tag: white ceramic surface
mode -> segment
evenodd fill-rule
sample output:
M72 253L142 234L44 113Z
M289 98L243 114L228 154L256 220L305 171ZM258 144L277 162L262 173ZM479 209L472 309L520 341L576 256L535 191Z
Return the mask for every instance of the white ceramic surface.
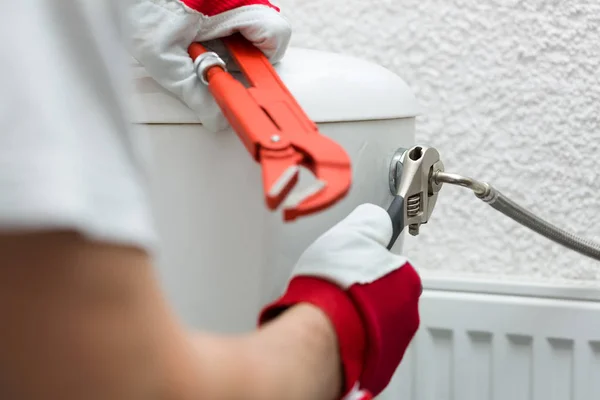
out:
M286 58L277 68L284 81L311 117L319 123L322 133L337 140L351 156L353 167L353 188L344 200L326 211L293 223L283 223L281 212L269 212L263 202L260 166L251 159L234 132L209 133L203 129L189 109L148 78L141 67L135 65L136 107L135 121L139 124L139 137L148 149L147 171L161 244L157 257L157 266L169 299L185 322L196 327L226 332L237 332L253 329L260 306L281 293L296 258L318 235L345 216L360 203L371 202L387 207L391 199L387 183L389 162L396 148L410 146L414 140L414 116L418 112L413 96L402 79L377 65L335 54L291 48ZM311 181L311 176L302 172L301 186ZM399 240L394 251L400 251L403 240Z

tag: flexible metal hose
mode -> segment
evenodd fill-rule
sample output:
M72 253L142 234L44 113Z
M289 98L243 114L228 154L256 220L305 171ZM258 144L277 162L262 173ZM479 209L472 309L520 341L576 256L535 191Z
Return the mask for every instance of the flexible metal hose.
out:
M478 198L489 204L493 208L519 223L547 238L572 250L596 260L600 262L600 245L589 240L565 231L538 217L526 209L511 200L487 183L478 181L464 176L438 171L433 174L432 178L436 184L446 183L460 186L468 188L472 190Z

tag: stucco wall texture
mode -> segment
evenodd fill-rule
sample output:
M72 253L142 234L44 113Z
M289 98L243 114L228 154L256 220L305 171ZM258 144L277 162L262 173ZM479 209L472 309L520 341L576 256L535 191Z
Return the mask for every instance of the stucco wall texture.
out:
M442 155L447 171L469 175L490 182L506 195L552 222L575 233L600 242L600 2L596 0L313 0L282 0L281 4L294 27L293 45L345 53L375 61L403 77L414 91L423 111L417 126L417 142L437 147ZM554 244L515 223L478 200L466 189L444 186L432 219L417 238L407 238L407 252L424 273L595 286L600 280L600 264Z

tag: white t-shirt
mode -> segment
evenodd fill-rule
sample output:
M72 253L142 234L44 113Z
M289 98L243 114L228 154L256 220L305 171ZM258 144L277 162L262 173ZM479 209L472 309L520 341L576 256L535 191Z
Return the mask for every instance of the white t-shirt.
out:
M124 100L131 98L124 91L128 89L128 58L121 45L118 12L119 0L63 1L30 0L1 3L0 13L0 231L17 231L59 229L74 229L93 239L152 248L155 240L143 175L131 133Z

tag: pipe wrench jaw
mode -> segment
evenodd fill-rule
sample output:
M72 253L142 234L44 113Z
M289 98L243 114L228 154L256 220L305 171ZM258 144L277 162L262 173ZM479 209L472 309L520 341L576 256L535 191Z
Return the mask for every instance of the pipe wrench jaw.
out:
M308 215L322 211L332 206L344 198L350 192L352 181L352 171L350 158L346 152L337 142L325 136L319 135L304 135L297 137L294 147L303 157L301 165L312 173L316 180L309 188L300 191L291 195L285 206L284 217L285 221L291 221L298 217ZM315 124L314 129L317 129Z
M324 210L332 206L345 197L350 190L351 172L341 174L337 169L332 175L336 179L327 181L319 179L308 188L290 195L284 205L284 220L288 221L292 221L299 217L316 213ZM325 174L321 174L322 179Z
M445 171L438 151L434 148L422 146L415 146L409 149L399 149L393 158L390 168L390 186L394 199L388 210L393 224L393 236L388 249L392 246L403 229L408 225L408 232L414 236L418 235L420 226L428 222L433 212L441 185L435 182L434 176L435 172Z
M263 169L263 179L268 209L274 210L282 204L285 221L292 221L300 217L320 212L332 206L345 197L351 188L352 174L350 161L344 150L336 143L325 137L319 137L320 146L313 145L315 151L311 151L305 146L301 149L288 149L288 156L277 158L261 156L261 162ZM309 187L296 191L292 191L299 180L300 167L304 167L315 177L315 181ZM333 161L326 156L333 156ZM330 151L322 151L328 147Z

